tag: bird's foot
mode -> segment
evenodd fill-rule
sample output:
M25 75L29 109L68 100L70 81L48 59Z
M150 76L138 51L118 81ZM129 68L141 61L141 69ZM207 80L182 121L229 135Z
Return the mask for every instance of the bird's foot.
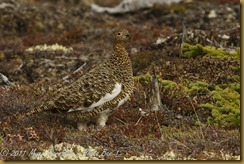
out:
M108 119L108 115L107 114L104 114L100 115L100 117L96 120L97 126L97 130L101 130L106 124L106 122Z

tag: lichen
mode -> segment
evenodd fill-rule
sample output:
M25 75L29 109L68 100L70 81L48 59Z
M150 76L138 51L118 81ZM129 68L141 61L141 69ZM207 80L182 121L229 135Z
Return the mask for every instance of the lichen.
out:
M55 146L51 146L47 149L42 152L34 152L30 154L30 159L33 160L95 160L99 159L99 152L97 152L96 148L93 148L89 146L88 148L84 148L84 147L79 145L66 143L64 142L65 143L56 144ZM100 157L101 159L103 158L101 157Z
M143 156L131 156L128 158L125 157L124 160L152 160L154 159L150 156L146 156L142 155Z
M49 45L45 45L47 44L41 45L37 45L33 47L28 47L30 48L26 49L26 52L32 53L38 51L63 51L64 53L68 53L73 51L73 48L71 47L67 48L63 46L56 43L57 44Z

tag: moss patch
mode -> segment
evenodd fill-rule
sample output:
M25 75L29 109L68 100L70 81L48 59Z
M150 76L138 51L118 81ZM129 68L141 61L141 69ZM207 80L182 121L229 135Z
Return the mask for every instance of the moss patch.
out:
M173 81L169 80L167 80L159 79L159 82L165 90L170 90L174 89L177 85L177 83Z
M207 103L198 105L201 107L208 108L206 109L211 109L211 113L213 115L209 117L208 120L209 123L218 124L224 126L231 126L240 127L240 95L236 90L231 87L226 87L228 88L223 89L218 86L216 86L214 91L211 92L215 101L215 103L213 104Z
M231 58L238 60L240 59L240 49L237 49L235 52L231 53L227 51L224 51L223 49L210 46L203 46L200 44L192 45L187 43L183 43L182 48L183 56L186 57L194 57L192 58L199 56L208 56L214 58L224 59Z
M211 85L206 82L201 81L197 81L195 82L190 82L188 87L185 87L186 92L189 94L194 94L192 95L197 94L205 94L209 93L209 86Z

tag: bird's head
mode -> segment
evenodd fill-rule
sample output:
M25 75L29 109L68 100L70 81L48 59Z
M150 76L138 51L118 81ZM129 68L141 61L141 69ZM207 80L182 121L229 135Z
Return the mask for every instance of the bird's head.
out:
M123 44L127 42L126 41L130 38L130 35L128 31L124 29L120 30L119 30L114 33L114 40L115 44L121 44L119 43Z

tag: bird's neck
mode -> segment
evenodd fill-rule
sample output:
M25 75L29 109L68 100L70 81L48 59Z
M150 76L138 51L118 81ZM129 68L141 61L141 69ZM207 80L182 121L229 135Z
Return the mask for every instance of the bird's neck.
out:
M115 44L114 47L114 51L111 57L109 62L112 63L112 67L117 71L117 75L119 79L123 81L125 84L126 80L127 82L131 80L130 77L132 77L132 69L131 62L129 58L128 54L125 48L125 44ZM123 76L128 76L129 78L129 79L125 77Z
M128 54L125 48L125 44L121 43L117 44L115 44L114 47L114 51L110 59L112 63L121 64L126 64L124 65L130 64L130 62Z
M114 47L114 52L112 56L112 58L119 60L123 60L121 62L126 58L128 58L128 54L125 48L125 44L121 43L114 44L114 45L113 49Z
M118 43L116 44L115 44L113 48L114 48L114 52L117 53L122 53L120 54L127 53L125 48L125 44L123 43Z

